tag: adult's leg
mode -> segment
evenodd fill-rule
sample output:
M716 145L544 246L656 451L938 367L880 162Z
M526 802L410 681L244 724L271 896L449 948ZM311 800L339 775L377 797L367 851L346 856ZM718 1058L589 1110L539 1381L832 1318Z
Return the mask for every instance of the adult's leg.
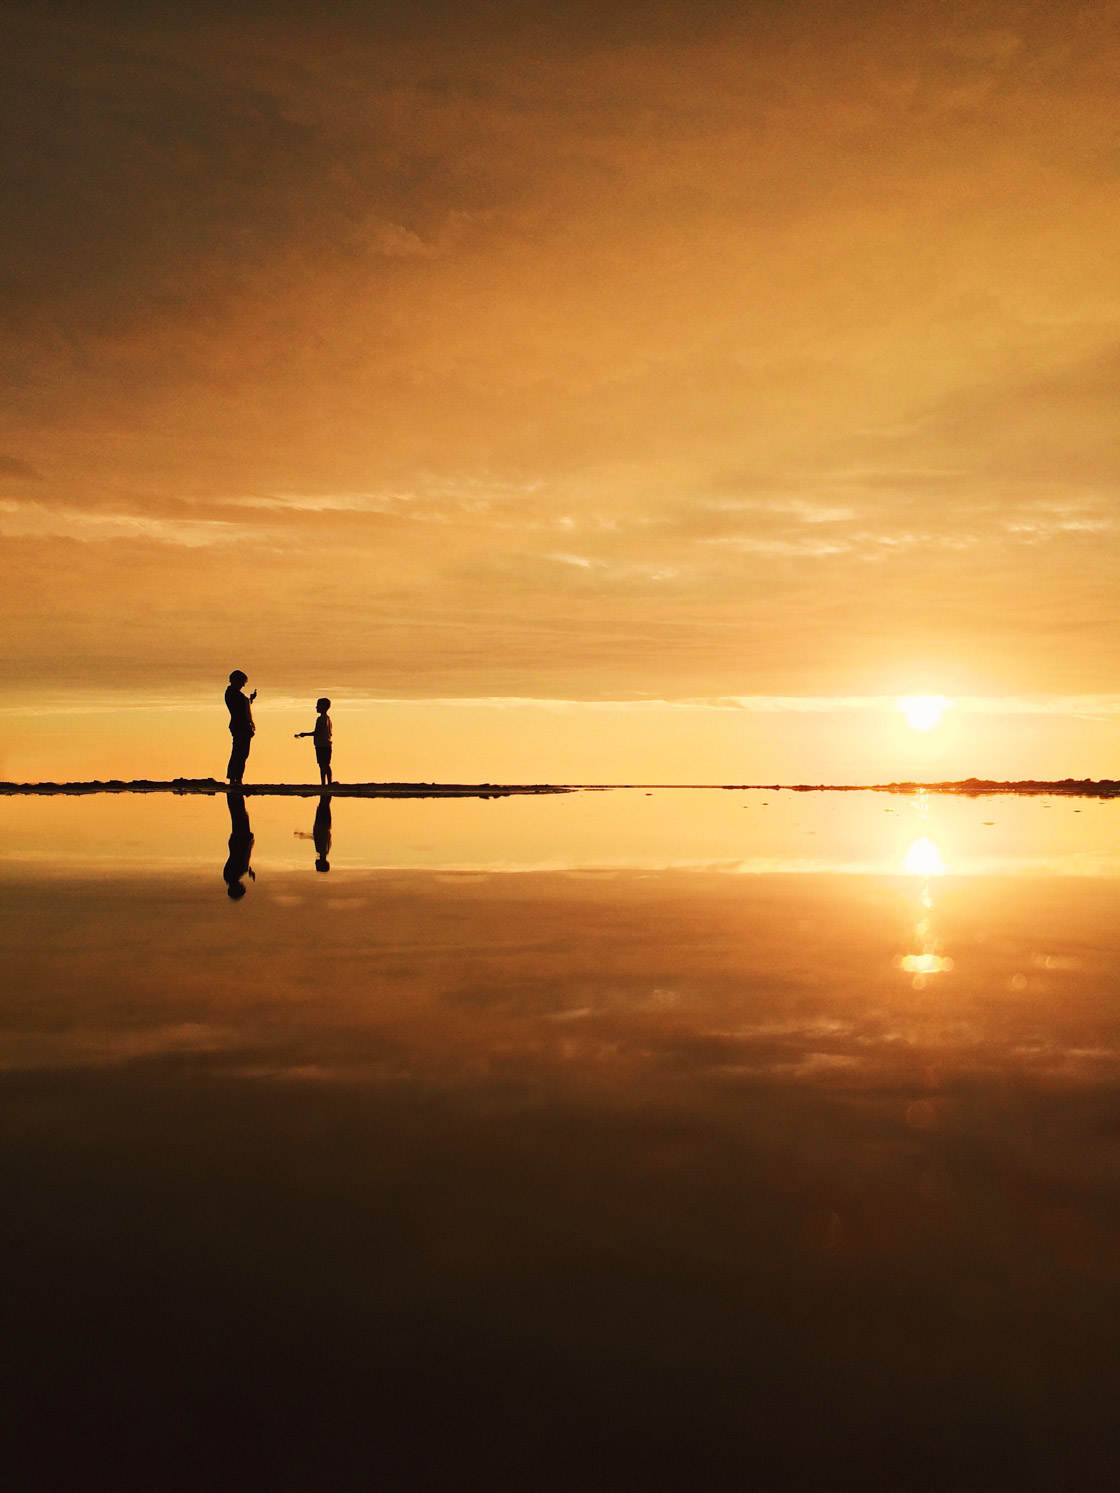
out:
M251 741L251 736L233 735L231 752L227 769L227 778L230 783L241 783L250 749Z

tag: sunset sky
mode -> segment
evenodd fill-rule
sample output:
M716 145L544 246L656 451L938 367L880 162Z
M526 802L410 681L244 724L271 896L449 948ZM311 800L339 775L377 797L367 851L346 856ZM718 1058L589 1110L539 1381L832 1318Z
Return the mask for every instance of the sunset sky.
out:
M220 691L236 666L260 689L255 766L294 781L309 772L290 731L311 728L315 696L333 696L339 777L855 782L910 775L1120 775L1120 507L1120 4L855 3L347 4L7 4L3 20L1 535L0 777L219 774L228 748ZM894 707L898 695L949 698L944 725L918 733Z

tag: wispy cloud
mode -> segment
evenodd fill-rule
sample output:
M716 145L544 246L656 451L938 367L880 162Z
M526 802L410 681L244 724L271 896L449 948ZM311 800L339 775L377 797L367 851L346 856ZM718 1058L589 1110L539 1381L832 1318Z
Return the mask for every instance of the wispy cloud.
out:
M805 524L829 524L851 521L857 517L857 511L850 507L842 507L802 497L785 497L772 499L758 498L719 498L706 500L702 506L714 512L728 512L732 513L751 512L785 516Z
M39 480L40 474L28 463L20 459L0 454L0 476L5 476L23 480Z
M599 575L606 579L623 581L644 580L658 582L675 580L681 575L680 568L672 564L634 560L630 561L595 557L566 552L549 552L540 557L556 564Z
M1033 519L1019 518L1006 521L1006 531L1022 541L1035 542L1047 541L1057 535L1098 534L1109 531L1115 527L1112 520L1104 518L1068 518L1041 517Z
M224 504L232 507L296 513L300 512L317 513L331 512L350 513L398 513L408 509L416 503L415 494L408 492L383 492L354 492L258 495L228 498Z
M544 484L537 481L513 481L490 474L435 477L419 474L418 479L407 487L310 491L280 491L232 496L221 500L222 506L290 514L311 513L370 514L400 516L419 523L445 523L477 517L506 526L511 514L520 518L529 502L538 496ZM572 528L573 520L549 515L544 521L551 527ZM520 520L531 526L543 526L539 514L527 514Z
M820 558L852 553L858 546L853 542L794 538L789 539L746 534L738 534L704 538L701 543L724 547L746 553L761 555Z
M139 514L87 512L71 508L53 508L42 504L0 500L0 534L10 538L62 538L88 543L139 541L195 549L262 538L257 528L222 520L161 518Z

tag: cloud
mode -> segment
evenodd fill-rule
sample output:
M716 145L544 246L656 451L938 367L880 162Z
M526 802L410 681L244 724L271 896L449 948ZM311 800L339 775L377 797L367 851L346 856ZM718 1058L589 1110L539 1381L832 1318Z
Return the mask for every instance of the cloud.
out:
M267 510L284 513L368 513L395 514L407 511L415 502L414 493L362 492L357 493L285 494L228 498L224 501L228 506Z
M856 510L849 507L839 507L805 497L780 497L771 499L755 498L710 498L701 505L715 513L751 513L786 517L807 524L831 524L851 521L857 517Z
M212 640L225 584L207 558L254 536L253 623L286 660L332 660L332 677L445 693L855 693L916 672L938 689L1107 688L1114 668L1117 355L1114 70L1118 47L1102 14L960 6L649 4L482 6L225 7L35 7L15 0L19 45L5 54L4 217L8 233L0 445L21 454L8 479L49 471L53 503L0 508L0 532L24 541L7 611L41 670L95 657L125 678L143 675L150 650L182 662L181 639ZM133 539L150 548L121 574L110 543Z
M767 556L793 556L809 558L830 557L850 553L857 547L853 542L801 539L768 538L744 534L735 534L704 539L704 543L725 546L746 553Z
M638 561L619 561L564 552L553 552L542 555L542 559L590 573L604 580L626 582L640 580L659 582L675 580L681 575L678 567Z
M174 520L137 514L86 512L74 509L48 507L42 504L0 500L0 534L8 538L69 539L87 543L103 543L128 540L195 548L257 540L262 537L260 530L219 520L184 519Z
M40 474L30 464L17 458L0 455L0 476L7 476L25 480L40 480Z
M1106 346L1100 346L1101 330L1089 334L1096 346L1078 348L1086 334L1075 335L1073 352L1056 340L1041 365L1036 354L1030 370L1010 369L981 382L964 380L949 394L920 413L920 430L903 438L912 454L953 452L972 475L973 481L1015 483L1029 491L1037 487L1085 489L1101 483L1113 495L1120 480L1120 452L1111 436L1112 415L1120 398L1120 312L1114 312Z
M445 523L479 518L488 523L508 523L511 518L521 518L527 525L540 525L528 504L542 492L541 481L515 481L495 475L449 474L438 476L418 472L409 488L322 492L281 492L221 498L222 506L265 510L296 515L303 513L378 514L405 518L420 523L428 522ZM555 526L570 527L571 522L559 517L547 521Z

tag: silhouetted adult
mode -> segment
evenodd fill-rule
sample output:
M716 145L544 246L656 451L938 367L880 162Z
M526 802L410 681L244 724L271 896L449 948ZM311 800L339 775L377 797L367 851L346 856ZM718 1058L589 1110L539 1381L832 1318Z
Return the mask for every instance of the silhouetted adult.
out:
M226 796L230 815L231 831L228 843L229 854L222 872L229 898L237 900L245 895L247 889L242 880L245 874L255 881L255 874L249 865L254 838L252 833L243 795L229 791Z
M256 689L247 698L242 690L248 678L244 672L235 669L230 675L224 698L230 715L229 728L233 740L227 771L227 778L232 787L241 784L255 729L251 711L251 703L256 697Z

